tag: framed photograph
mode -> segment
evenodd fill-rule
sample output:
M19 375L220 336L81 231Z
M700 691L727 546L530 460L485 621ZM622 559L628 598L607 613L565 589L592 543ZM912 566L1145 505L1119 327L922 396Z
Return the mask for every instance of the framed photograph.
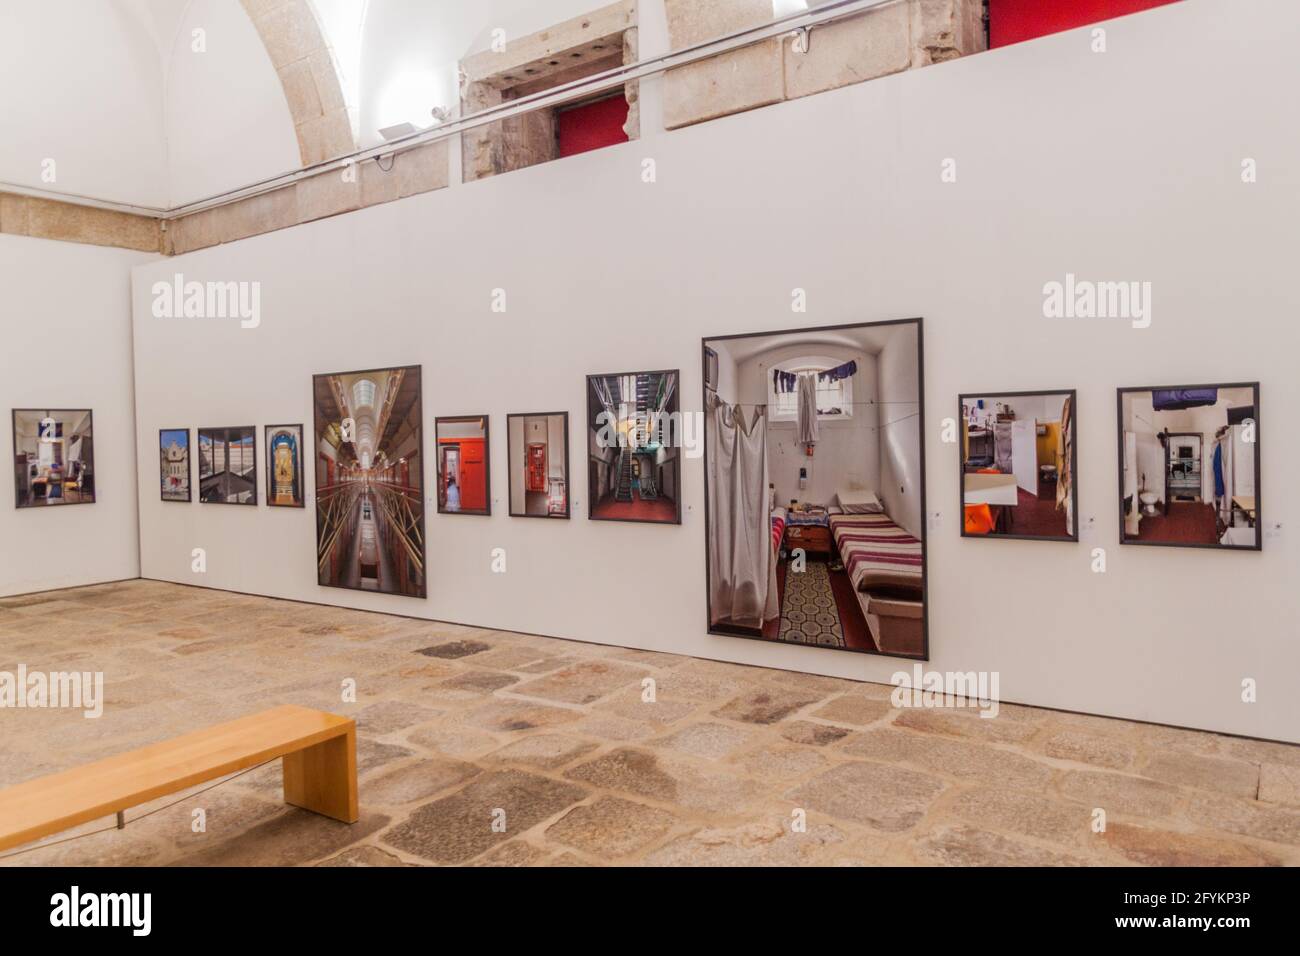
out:
M95 502L95 481L93 415L90 409L13 409L12 414L14 453L15 506L19 509L76 504L89 504Z
M190 432L188 428L160 429L159 451L160 455L160 493L162 501L192 502L190 451Z
M258 499L258 488L256 462L256 426L237 426L221 428L198 428L197 436L199 458L200 502L205 503L218 503L256 506Z
M513 517L528 517L570 519L568 469L568 412L563 412L507 415L509 496L509 514Z
M587 433L583 440L587 450L589 519L680 525L681 424L679 410L679 370L653 371L588 375L586 381L587 409Z
M265 427L267 488L267 502L269 506L305 508L303 487L302 464L303 425L299 424L286 425L269 425Z
M1120 528L1121 544L1261 551L1260 383L1243 383L1120 388L1117 392Z
M440 417L435 420L437 452L437 505L439 514L491 515L489 419L487 415Z
M928 660L928 616L922 319L911 319L713 337L703 340L706 614L710 634L918 660Z
M313 403L318 585L422 598L426 597L426 557L423 477L422 378L420 366L409 366L313 375Z
M976 393L959 395L960 453L963 524L961 534L965 537L1077 541L1076 393L1073 389Z

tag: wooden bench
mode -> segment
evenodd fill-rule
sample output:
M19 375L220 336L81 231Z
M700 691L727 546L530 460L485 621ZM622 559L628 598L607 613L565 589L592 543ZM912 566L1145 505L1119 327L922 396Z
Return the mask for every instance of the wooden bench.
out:
M284 705L48 776L31 780L0 791L0 850L23 844L271 760L282 757L285 802L350 824L358 820L355 720L294 705Z

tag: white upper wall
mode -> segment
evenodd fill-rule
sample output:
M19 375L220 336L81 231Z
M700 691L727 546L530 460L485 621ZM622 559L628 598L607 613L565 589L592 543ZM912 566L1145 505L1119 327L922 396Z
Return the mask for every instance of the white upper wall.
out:
M255 28L240 4L231 0L192 0L169 44L165 105L169 205L180 205L296 169L301 163L294 125L280 81ZM202 30L203 52L196 51L195 30Z
M237 0L106 0L75 4L12 2L0 6L0 115L4 115L4 134L0 138L0 182L155 208L165 208L297 168L300 162L293 124L282 87L253 24ZM46 159L55 161L53 182L41 178ZM194 50L194 31L203 30L204 52Z
M162 68L152 26L144 6L124 0L75 4L75 9L56 3L9 2L0 7L0 171L0 182L92 196L147 206L164 206L167 199L166 148L164 132ZM48 160L53 160L54 181L41 178Z
M99 0L77 4L74 13L56 3L14 2L0 4L0 111L6 127L0 141L0 182L158 208L177 206L295 170L301 165L294 125L281 83L253 24L238 0ZM404 122L428 128L435 105L456 111L459 104L457 65L466 55L488 49L498 28L509 42L607 4L601 0L310 0L339 70L342 90L362 147L382 143L378 129ZM656 25L663 19L663 0L644 0L640 17ZM55 159L56 180L42 181L42 162ZM195 49L195 30L202 30L203 52Z

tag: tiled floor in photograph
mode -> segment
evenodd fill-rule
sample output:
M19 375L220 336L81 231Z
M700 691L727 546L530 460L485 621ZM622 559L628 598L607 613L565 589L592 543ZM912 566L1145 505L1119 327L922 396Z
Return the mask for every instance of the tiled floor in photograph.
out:
M295 703L355 716L358 720L361 821L351 827L282 804L278 761L153 813L176 796L127 812L127 826L3 859L5 865L64 864L496 865L1202 864L1300 864L1300 747L1005 705L995 720L958 710L894 709L885 686L140 581L0 600L0 671L103 671L105 712L98 720L67 710L0 710L0 787L284 703ZM1094 808L1106 810L1105 833L1093 832ZM342 687L355 680L357 704L342 703ZM195 833L196 809L204 809L205 829Z

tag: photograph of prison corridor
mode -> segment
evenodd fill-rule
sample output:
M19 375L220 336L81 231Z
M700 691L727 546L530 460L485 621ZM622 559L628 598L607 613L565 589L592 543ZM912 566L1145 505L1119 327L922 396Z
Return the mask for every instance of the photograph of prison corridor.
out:
M590 376L588 380L589 472L590 517L596 519L673 523L678 522L679 449L670 444L675 431L663 416L670 416L678 409L677 373L673 371Z
M318 580L320 585L425 597L424 509L422 495L421 427L422 417L420 368L414 367L314 376Z

